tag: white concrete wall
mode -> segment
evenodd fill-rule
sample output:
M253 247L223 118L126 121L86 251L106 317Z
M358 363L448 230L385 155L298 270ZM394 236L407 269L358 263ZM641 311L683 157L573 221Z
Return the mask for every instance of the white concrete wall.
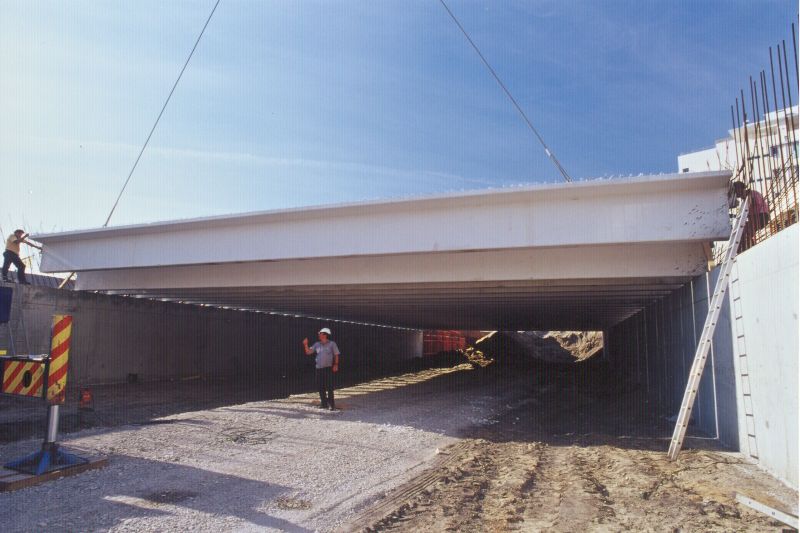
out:
M680 407L699 338L703 329L710 301L720 269L718 268L694 279L668 296L656 301L642 311L611 328L607 350L609 358L643 389L652 411L666 417L676 416ZM712 348L701 381L693 411L689 436L717 437L722 445L733 450L738 450L739 444L736 396L736 382L729 319L730 312L726 301L722 309L712 342Z
M705 369L694 410L690 434L710 436L718 435L720 443L756 460L764 469L793 487L798 488L798 370L799 347L798 342L798 303L799 287L798 254L800 226L796 224L739 255L733 270L728 296L721 312L713 340L712 352ZM679 409L698 338L707 314L709 296L720 269L714 269L611 329L608 350L609 357L642 386L655 411L664 415L675 415ZM749 385L742 377L742 372L749 375Z
M745 335L734 343L737 381L740 445L742 453L755 455L760 465L795 488L798 488L798 291L798 232L800 227L796 224L739 255L732 277L738 276L738 283L732 283L731 298L741 297L734 304L733 315L742 317L738 333ZM749 374L753 421L748 423L745 410L747 387L740 375L743 371ZM733 338L737 339L737 326L732 319ZM751 441L748 437L748 430L756 435Z

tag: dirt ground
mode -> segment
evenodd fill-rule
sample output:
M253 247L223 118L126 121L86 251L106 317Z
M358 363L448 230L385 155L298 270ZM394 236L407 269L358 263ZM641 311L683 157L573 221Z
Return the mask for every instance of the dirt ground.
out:
M109 467L0 496L0 521L3 531L57 530L62 531L588 531L780 531L780 524L733 502L735 490L778 508L796 512L797 494L736 455L715 449L713 440L690 439L678 463L665 460L670 428L651 416L637 392L616 382L614 374L600 365L588 366L538 364L473 370L468 365L427 370L369 382L337 391L341 412L318 411L313 393L280 400L257 399L258 391L231 391L221 384L180 383L140 386L125 407L113 403L113 388L98 393L109 401L88 429L75 424L61 439L71 449L110 457ZM17 457L38 447L37 438L24 438L0 445L0 461ZM7 440L12 440L14 423L25 411L9 412L1 413Z
M735 503L735 491L776 507L797 514L797 494L732 453L713 449L713 442L692 438L676 463L666 460L669 430L642 410L630 408L635 394L608 395L601 383L580 384L570 369L560 368L530 388L528 394L487 426L474 429L473 435L441 452L438 462L427 471L393 491L342 528L349 531L781 531L782 524Z

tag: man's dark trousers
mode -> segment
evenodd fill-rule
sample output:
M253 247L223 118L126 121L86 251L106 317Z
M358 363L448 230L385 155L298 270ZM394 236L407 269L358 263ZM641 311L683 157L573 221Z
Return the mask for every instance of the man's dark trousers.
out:
M25 274L25 265L17 253L6 249L3 255L4 259L2 270L2 278L7 278L10 265L13 264L17 267L17 273L18 281L23 284L27 282Z
M316 368L316 379L322 407L335 407L334 400L334 374L331 367Z

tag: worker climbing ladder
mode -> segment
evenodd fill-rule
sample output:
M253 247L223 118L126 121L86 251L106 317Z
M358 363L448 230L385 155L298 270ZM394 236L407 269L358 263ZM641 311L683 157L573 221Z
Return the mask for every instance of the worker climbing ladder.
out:
M719 316L727 290L732 267L743 233L749 210L749 197L743 202L733 228L710 303L704 326L698 344L687 384L668 452L669 460L675 460L682 447L690 420L693 408Z

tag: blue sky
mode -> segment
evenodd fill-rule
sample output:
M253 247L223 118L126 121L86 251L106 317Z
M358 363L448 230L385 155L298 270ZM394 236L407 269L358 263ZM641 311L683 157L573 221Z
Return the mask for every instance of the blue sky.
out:
M222 1L112 219L112 225L560 180L556 170L437 0L396 2ZM767 47L788 36L797 10L791 1L650 2L536 1L449 1L450 5L573 178L675 171L677 154L711 145L730 125L729 107L749 76L768 66ZM0 170L4 186L0 201L0 227L8 233L12 225L47 231L101 226L213 2L191 2L3 2L0 23Z

